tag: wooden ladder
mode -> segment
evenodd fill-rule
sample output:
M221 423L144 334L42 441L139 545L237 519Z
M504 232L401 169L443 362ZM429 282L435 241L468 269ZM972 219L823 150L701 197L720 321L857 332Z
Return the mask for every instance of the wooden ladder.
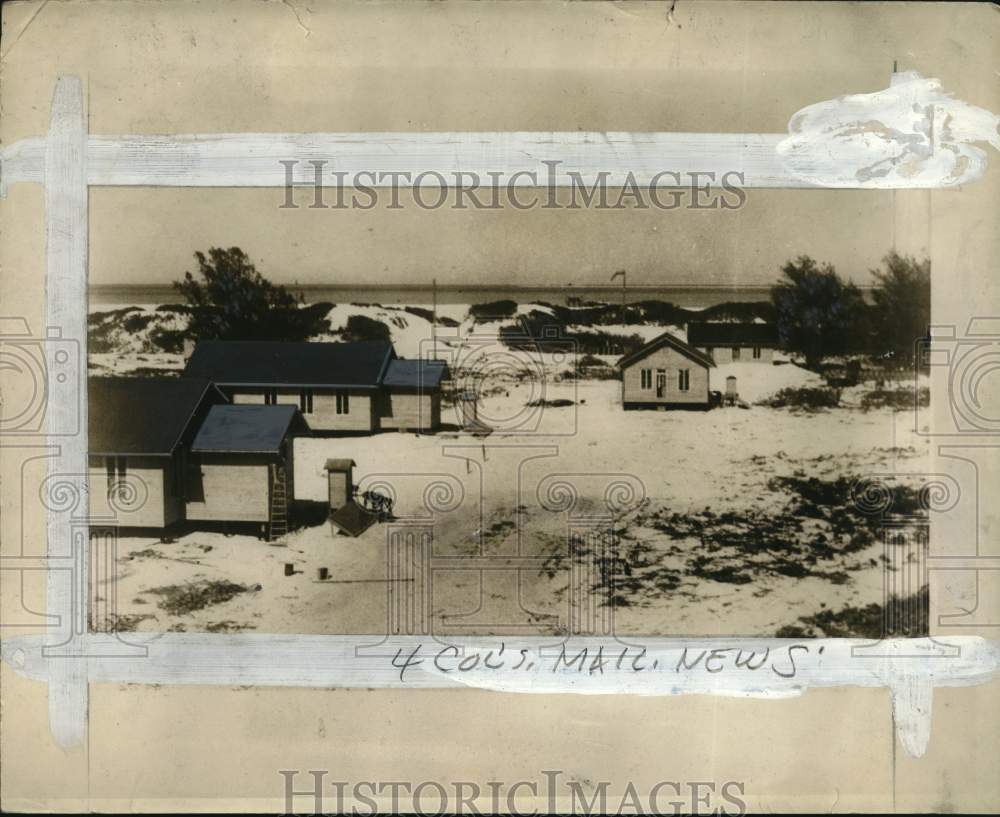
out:
M284 464L271 465L271 497L268 536L268 541L274 541L286 535L288 531L288 508L286 470Z

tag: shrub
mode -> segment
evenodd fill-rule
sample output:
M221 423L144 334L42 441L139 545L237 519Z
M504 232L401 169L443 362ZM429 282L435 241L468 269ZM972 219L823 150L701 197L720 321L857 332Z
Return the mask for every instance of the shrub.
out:
M185 297L191 309L189 328L193 336L202 339L246 340L257 339L298 341L329 331L329 324L320 305L304 308L302 296L289 292L284 286L274 285L257 271L247 255L237 247L226 249L212 247L207 254L195 252L199 273L186 272L183 280L174 283L175 290Z
M807 411L814 411L829 408L834 408L839 405L840 397L839 390L823 387L802 387L798 388L785 388L768 398L759 402L759 404L775 408L782 408L803 409Z
M362 315L355 314L349 317L341 334L344 340L353 341L380 340L387 340L391 338L390 328L384 322Z
M928 387L921 387L915 390L906 387L894 389L876 389L865 393L861 399L861 407L865 410L884 408L890 408L900 410L911 409L915 406L928 407L930 402L930 391Z
M514 300L500 300L496 301L471 305L469 309L469 315L478 321L485 321L511 318L516 314L518 305Z

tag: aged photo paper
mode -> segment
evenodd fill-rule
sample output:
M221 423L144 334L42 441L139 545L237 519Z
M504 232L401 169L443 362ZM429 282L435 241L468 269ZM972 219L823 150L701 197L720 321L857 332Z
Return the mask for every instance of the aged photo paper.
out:
M1000 806L998 672L1000 665L1000 340L997 10L986 3L533 2L289 0L35 0L4 4L0 48L0 758L3 809L32 812L521 813L991 812Z

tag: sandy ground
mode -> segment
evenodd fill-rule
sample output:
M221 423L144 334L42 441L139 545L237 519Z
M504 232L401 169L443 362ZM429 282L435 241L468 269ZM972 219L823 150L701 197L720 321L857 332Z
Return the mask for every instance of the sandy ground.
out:
M874 473L926 471L927 442L907 431L913 420L907 412L845 408L809 413L757 406L697 412L623 412L617 381L520 382L502 376L480 406L480 415L495 428L519 428L482 439L454 430L431 436L385 432L368 438L300 439L295 448L296 499L320 502L326 498L325 459L348 456L357 461L356 483L394 495L397 524L377 524L357 539L334 535L326 523L298 529L276 546L242 534L191 532L165 544L156 538L129 537L119 540L119 579L104 592L116 594L121 627L142 630L250 630L273 633L380 633L414 626L415 611L427 605L436 632L565 633L573 615L600 627L612 620L618 634L771 634L807 615L882 601L881 543L823 556L805 578L760 568L746 584L697 576L696 564L752 566L763 558L748 545L722 550L709 539L664 533L661 522L673 513L687 519L709 512L765 519L771 528L786 523L793 496L773 483L775 477L853 478ZM712 370L712 389L736 373L742 396L751 403L783 387L810 384L816 377L792 365L741 363ZM568 545L573 532L613 529L619 545L620 604L607 605L597 577L603 568ZM433 528L432 583L388 571L396 550L387 544L391 530ZM179 615L163 609L158 587L227 580L249 588L230 599ZM808 555L809 535L820 522L806 522L795 560ZM562 407L529 408L525 403L536 399L573 401ZM559 483L572 485L578 496L567 510ZM632 494L632 503L607 505L606 496L620 499ZM403 564L427 564L404 550ZM330 580L317 581L319 567L328 567ZM284 576L284 563L294 564L295 575ZM566 366L548 362L549 376ZM446 409L444 423L456 420Z

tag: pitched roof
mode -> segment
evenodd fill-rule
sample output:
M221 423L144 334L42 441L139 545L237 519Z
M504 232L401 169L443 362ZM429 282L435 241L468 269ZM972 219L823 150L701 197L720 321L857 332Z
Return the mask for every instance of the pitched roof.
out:
M389 364L387 371L383 379L383 385L391 387L401 387L418 388L431 390L439 388L442 380L447 379L450 375L446 362L442 360L426 360L392 359Z
M177 446L202 400L212 391L220 402L226 400L207 380L191 378L152 378L88 377L88 448L92 455L170 455Z
M669 346L695 362L706 367L714 367L715 363L712 358L669 332L665 332L639 349L621 358L617 364L621 369L642 359L651 353L664 346Z
M275 454L279 452L281 444L295 421L305 424L296 406L288 404L282 405L242 405L213 405L200 427L191 447L192 452L205 453L254 453Z
M212 340L198 342L185 370L186 375L206 378L223 385L262 386L319 386L373 388L378 386L389 362L394 355L392 344L388 340L330 343L263 341L225 341Z
M688 343L697 346L724 346L743 345L776 346L778 342L777 330L773 324L757 323L710 322L689 323L688 330Z
M377 514L362 507L351 500L340 507L330 515L330 522L341 532L354 537L358 536L379 520Z

